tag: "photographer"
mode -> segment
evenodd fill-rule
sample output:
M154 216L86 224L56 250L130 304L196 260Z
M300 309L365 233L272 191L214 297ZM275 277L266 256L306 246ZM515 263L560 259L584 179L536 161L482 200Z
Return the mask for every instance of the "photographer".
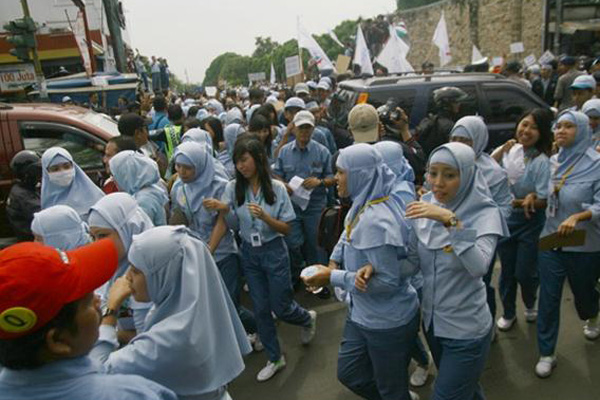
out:
M415 172L416 178L415 185L422 185L426 161L426 157L421 146L415 139L410 132L408 123L409 119L405 111L399 107L394 98L390 98L386 104L377 109L383 130L381 141L387 140L399 143L403 148L404 155Z

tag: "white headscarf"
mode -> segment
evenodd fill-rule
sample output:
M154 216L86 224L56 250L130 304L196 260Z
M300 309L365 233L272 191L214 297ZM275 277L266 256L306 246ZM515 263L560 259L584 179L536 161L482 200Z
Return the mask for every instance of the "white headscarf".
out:
M191 231L182 226L163 226L152 229L134 237L129 253L129 262L144 274L149 296L155 305L148 315L144 332L138 335L124 348L110 355L109 362L113 373L135 373L157 382L173 390L180 396L192 396L212 392L229 383L244 370L243 355L251 351L244 329L210 252L200 239L196 238Z
M83 222L78 213L72 207L61 205L56 205L48 208L34 214L34 216L31 227L32 231L35 235L41 236L45 245L54 247L64 251L75 249L91 242L87 224Z
M66 205L72 208L84 219L86 219L90 207L105 195L74 161L71 155L66 149L58 147L53 147L46 150L42 156L42 177L41 200L41 208L44 209L56 205ZM58 185L50 180L48 169L51 166L65 162L70 162L75 173L71 184L65 187Z
M430 155L427 168L436 163L445 164L457 169L460 175L460 186L456 195L449 204L443 204L437 201L431 191L422 197L422 201L431 203L453 211L466 229L473 229L477 231L476 237L492 234L500 236L508 236L509 232L504 219L501 215L498 207L492 199L486 182L475 164L475 154L472 148L464 144L455 142L445 144L435 149ZM449 232L440 222L425 218L415 220L414 228L418 238L428 249L434 250L441 249L451 244Z

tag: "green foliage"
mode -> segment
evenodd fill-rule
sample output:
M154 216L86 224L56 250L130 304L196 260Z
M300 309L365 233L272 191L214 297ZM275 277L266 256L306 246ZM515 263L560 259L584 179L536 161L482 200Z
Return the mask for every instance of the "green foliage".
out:
M404 10L422 6L434 3L440 0L397 0L397 8L400 10Z
M230 86L248 84L247 73L265 72L269 80L271 61L274 66L278 82L285 81L285 58L296 55L299 51L296 39L292 39L280 44L269 37L255 37L255 49L252 56L244 56L234 53L224 53L215 58L207 69L203 83L206 86L213 86L218 84L219 80L225 80ZM335 27L334 30L341 42L353 46L358 21L347 20ZM326 33L321 35L315 35L316 40L331 60L335 61L338 55L344 53L345 49L336 44ZM313 69L309 68L310 56L306 50L302 50L303 65L306 73L310 75Z

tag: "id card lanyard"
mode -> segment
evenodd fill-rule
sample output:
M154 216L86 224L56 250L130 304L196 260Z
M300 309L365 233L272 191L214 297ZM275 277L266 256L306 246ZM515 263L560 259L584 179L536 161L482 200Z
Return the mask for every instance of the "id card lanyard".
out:
M364 204L350 223L350 224L346 225L346 238L348 243L352 242L350 238L353 228L358 224L361 214L366 210L366 208L372 205L379 204L389 200L389 196L385 196L377 199L371 200Z
M576 163L569 167L563 175L558 183L559 184L554 185L553 191L550 197L548 204L548 212L551 217L555 217L558 210L559 204L559 195L560 191L564 186L567 179L573 171Z
M250 233L251 245L254 247L258 247L262 246L262 240L259 229L256 226L256 218L248 211L250 215L251 219L251 235ZM261 189L259 187L259 192L255 199L255 203L260 206L263 198ZM250 196L247 190L245 197L246 204L251 203ZM252 188L248 187L248 190L252 190Z

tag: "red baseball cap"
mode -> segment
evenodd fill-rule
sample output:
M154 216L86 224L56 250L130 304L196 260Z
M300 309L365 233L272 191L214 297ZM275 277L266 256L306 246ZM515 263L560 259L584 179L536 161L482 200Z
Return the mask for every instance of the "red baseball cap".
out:
M111 278L118 265L118 254L114 243L109 239L104 239L71 251L64 252L52 247L30 242L21 243L9 247L0 252L0 339L13 339L27 335L36 331L52 320L66 304L80 299L100 286Z

